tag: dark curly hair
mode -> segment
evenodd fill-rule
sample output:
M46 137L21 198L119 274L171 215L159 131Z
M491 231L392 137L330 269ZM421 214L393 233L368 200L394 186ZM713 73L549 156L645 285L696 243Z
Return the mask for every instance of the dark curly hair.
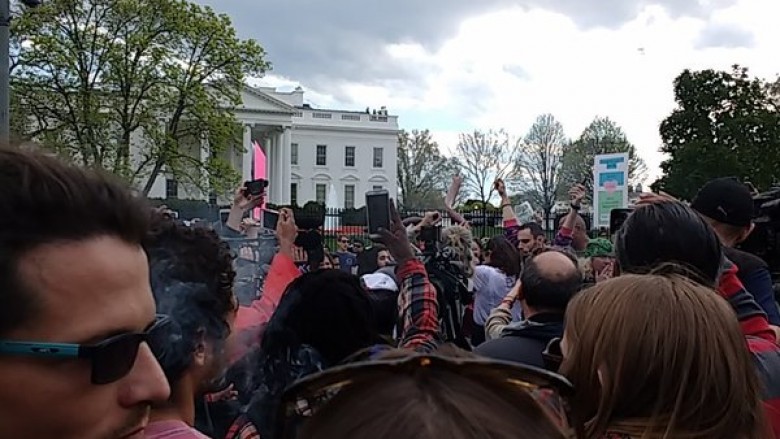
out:
M187 226L160 212L153 212L150 231L143 242L143 246L148 256L150 269L150 278L158 313L168 315L172 321L168 336L169 347L157 347L156 354L169 380L173 383L187 367L198 336L202 330L210 340L221 342L230 334L226 317L237 309L233 286L236 274L233 263L235 257L227 243L221 240L215 231L209 228Z

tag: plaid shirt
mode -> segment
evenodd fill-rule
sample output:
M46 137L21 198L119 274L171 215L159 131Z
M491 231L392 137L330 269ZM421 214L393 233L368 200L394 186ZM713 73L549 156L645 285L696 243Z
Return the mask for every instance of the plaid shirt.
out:
M436 290L428 279L424 264L416 258L405 262L397 267L396 272L401 288L399 296L399 317L403 327L400 339L399 347L424 352L429 352L435 349L441 341L440 334L440 325L438 315L438 302Z

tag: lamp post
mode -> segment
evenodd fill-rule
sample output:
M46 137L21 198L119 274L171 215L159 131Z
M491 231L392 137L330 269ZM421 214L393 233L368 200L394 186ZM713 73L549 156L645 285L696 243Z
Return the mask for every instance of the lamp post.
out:
M0 0L0 144L7 145L10 139L10 37L10 26L11 22L10 5L10 0ZM40 5L42 0L20 0L26 7L35 7Z

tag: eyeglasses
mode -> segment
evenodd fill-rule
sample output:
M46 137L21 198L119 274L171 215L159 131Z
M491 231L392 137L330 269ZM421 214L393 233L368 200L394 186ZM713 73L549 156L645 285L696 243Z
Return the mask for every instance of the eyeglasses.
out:
M0 341L0 355L11 355L56 358L72 358L89 359L91 363L91 382L96 385L102 385L114 382L126 376L134 366L140 344L147 341L151 346L164 340L155 340L155 335L160 333L158 329L170 323L170 317L158 314L153 324L142 333L131 333L121 334L90 345L79 344L13 341Z
M537 368L506 362L476 358L453 358L434 355L411 355L398 359L359 362L331 368L325 371L305 377L288 388L283 395L277 418L276 431L281 434L280 438L294 438L297 430L306 419L313 416L340 392L357 383L373 382L376 373L413 374L424 368L449 372L472 378L477 382L489 382L498 384L508 392L525 392L535 400L544 411L548 413L568 439L582 437L583 427L572 413L569 402L574 393L573 386L562 376Z
M342 243L348 244L349 242L349 240L345 239L340 240L341 244Z
M563 354L561 348L561 338L557 337L550 340L542 354L542 358L546 369L550 371L557 371L559 370L563 360Z

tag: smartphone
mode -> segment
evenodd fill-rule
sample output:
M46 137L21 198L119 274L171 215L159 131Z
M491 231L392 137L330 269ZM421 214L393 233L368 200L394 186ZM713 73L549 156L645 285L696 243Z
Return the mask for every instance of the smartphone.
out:
M633 208L621 208L617 209L610 210L610 222L609 231L610 235L614 235L620 228L633 211Z
M276 230L279 218L279 212L271 210L264 209L262 212L262 225L264 229L272 230Z
M369 236L373 239L379 238L379 229L389 229L390 225L390 207L389 192L386 190L380 190L378 191L371 191L366 193L366 206L368 230Z
M246 193L253 196L257 196L262 194L268 186L269 182L264 179L258 179L254 180L245 182Z

